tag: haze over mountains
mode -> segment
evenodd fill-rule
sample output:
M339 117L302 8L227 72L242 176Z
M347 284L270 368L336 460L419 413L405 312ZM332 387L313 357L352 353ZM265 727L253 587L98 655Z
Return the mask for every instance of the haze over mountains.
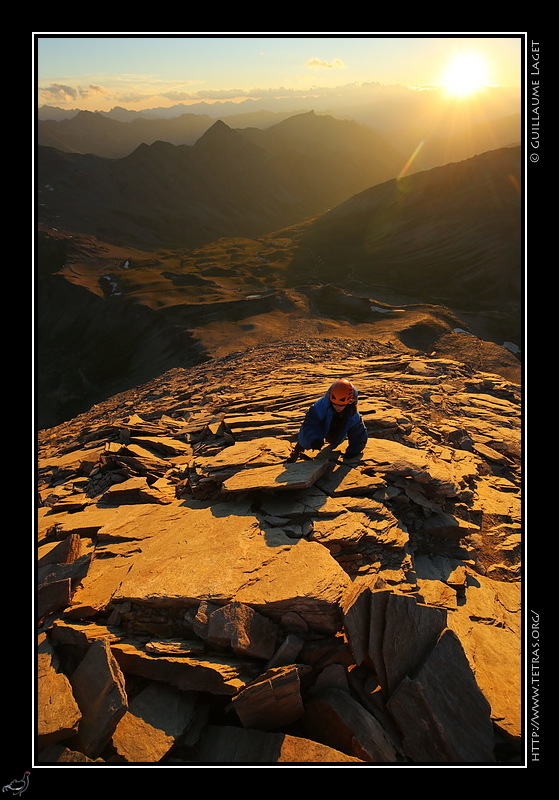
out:
M518 370L517 358L501 346L520 344L520 270L521 174L519 117L511 113L480 122L484 115L441 118L435 134L433 118L420 130L417 114L388 136L354 120L309 111L277 120L279 112L250 118L250 127L231 127L234 117L223 120L192 113L161 119L136 117L126 122L83 111L69 119L38 123L37 180L40 426L51 425L111 393L154 377L167 368L189 364L289 335L294 327L301 336L341 335L353 338L392 337L401 346L435 348L447 336L467 337L450 348L470 352L472 341L481 342L474 350L504 370ZM415 160L410 155L422 135Z
M408 170L424 169L464 158L486 150L521 143L521 122L517 92L501 89L488 89L474 105L447 101L442 103L439 92L411 92L403 87L377 87L364 103L362 98L353 102L344 101L344 92L322 101L318 97L280 102L277 98L269 106L257 101L202 103L135 112L117 107L108 112L68 111L43 105L38 112L37 140L40 145L51 146L63 151L94 154L109 158L118 158L128 154L142 143L150 144L158 140L191 145L217 120L221 119L234 129L266 129L290 117L310 113L355 122L376 138L380 137L399 154L401 169L415 153Z
M380 131L401 131L411 128L419 129L422 137L447 121L452 122L455 133L478 120L497 120L519 112L520 92L518 88L502 86L488 86L476 95L475 101L464 104L450 101L442 96L441 88L436 86L410 87L369 82L331 88L319 87L298 93L276 90L259 97L247 97L243 100L221 100L181 103L164 107L154 107L137 111L117 106L108 111L97 111L99 115L121 122L130 122L140 118L154 120L170 120L185 114L207 115L213 119L225 119L234 127L260 126L271 123L274 115L293 115L313 110L319 114L328 114L340 119L350 119ZM82 109L64 109L43 104L38 110L38 119L57 121L74 118Z
M158 141L150 145L142 144L125 158L110 160L89 155L63 154L58 150L40 151L38 170L40 222L57 224L57 218L63 219L65 227L106 238L116 243L147 247L197 246L224 235L254 236L301 221L304 217L320 213L366 187L393 176L401 163L401 157L378 137L355 123L316 116L311 112L287 120L264 131L234 131L222 121L217 121L191 146ZM75 203L76 191L80 191L80 203ZM87 193L80 190L86 184Z

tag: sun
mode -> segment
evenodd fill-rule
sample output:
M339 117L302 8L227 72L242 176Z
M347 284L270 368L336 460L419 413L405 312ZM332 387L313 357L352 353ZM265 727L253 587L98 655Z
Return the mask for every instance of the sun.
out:
M457 97L467 97L477 92L487 84L487 65L483 57L474 53L465 53L454 57L448 68L443 80L443 84L444 88L448 94Z

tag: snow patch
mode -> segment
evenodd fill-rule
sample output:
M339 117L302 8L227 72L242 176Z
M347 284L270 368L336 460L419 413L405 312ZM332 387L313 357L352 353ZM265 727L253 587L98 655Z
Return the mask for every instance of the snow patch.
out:
M507 341L503 343L503 347L510 351L510 352L514 354L518 354L520 353L520 349L516 344Z
M119 296L123 293L117 292L118 286L115 280L109 275L102 276L103 280L107 282L109 289L107 293L111 296Z

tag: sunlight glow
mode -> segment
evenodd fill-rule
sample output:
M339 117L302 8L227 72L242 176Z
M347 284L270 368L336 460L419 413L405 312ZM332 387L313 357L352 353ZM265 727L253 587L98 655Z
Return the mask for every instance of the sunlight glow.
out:
M460 97L464 97L472 95L484 87L487 83L487 64L482 57L474 53L465 53L455 57L451 63L443 79L443 83L447 93L453 96Z

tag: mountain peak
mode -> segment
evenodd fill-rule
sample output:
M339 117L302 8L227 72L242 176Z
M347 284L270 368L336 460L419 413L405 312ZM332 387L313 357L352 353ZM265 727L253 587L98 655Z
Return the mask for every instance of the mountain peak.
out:
M214 124L209 127L195 144L196 148L217 142L220 143L225 141L229 141L238 134L232 129L222 120L218 119Z
M231 128L221 120L217 120L196 142L193 146L193 150L199 155L209 154L214 158L228 158L236 161L240 158L254 158L260 148L248 140L239 132Z

